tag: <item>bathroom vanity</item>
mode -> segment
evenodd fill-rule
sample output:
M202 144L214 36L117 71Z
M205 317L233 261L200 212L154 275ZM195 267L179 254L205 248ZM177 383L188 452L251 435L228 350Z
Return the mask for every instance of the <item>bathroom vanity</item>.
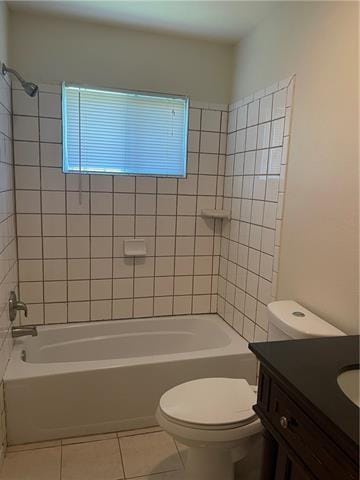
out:
M257 357L260 362L259 383L257 402L254 408L263 423L265 440L261 476L261 480L357 480L359 465L359 409L340 388L337 377L344 371L359 368L359 336L345 336L339 337L250 344L249 348Z

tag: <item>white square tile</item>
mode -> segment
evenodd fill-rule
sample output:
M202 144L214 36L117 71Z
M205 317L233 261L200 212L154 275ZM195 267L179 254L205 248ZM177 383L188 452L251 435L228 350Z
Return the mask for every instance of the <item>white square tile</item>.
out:
M17 224L17 236L41 236L41 216L38 214L19 214L16 216Z
M134 318L149 317L153 315L153 299L152 297L150 298L138 298L134 299Z
M61 143L61 120L49 118L40 118L40 141L42 142Z
M90 247L91 257L102 258L108 257L112 257L113 251L113 246L112 237L93 237L91 238Z
M40 191L16 191L16 201L17 213L40 213Z
M237 109L237 123L236 127L238 131L239 130L245 128L247 123L247 110L248 106L246 105L242 106Z
M133 280L134 279L131 278L127 279L114 279L113 282L113 297L118 299L125 298L132 298L133 296Z
M62 237L44 237L43 242L43 250L44 258L66 258L66 238Z
M41 167L41 173L42 189L47 190L65 190L65 175L60 168L46 167Z
M66 192L67 208L67 214L89 214L89 193L83 192Z
M113 310L112 317L113 319L132 318L133 316L133 300L131 299L119 299L117 300L113 300L112 304L113 306Z
M273 269L273 256L265 254L266 253L261 253L260 266L260 275L270 281L271 281L272 277Z
M264 149L269 147L270 137L270 122L266 122L268 123L260 124L258 128L257 143L257 148L260 149Z
M195 152L193 153L199 152L200 138L200 132L198 131L189 131L188 134L188 142L187 144L188 152Z
M266 122L271 120L272 116L272 101L273 103L272 95L267 95L260 99L260 105L259 122L261 123Z
M90 189L94 192L112 192L113 186L113 177L109 175L91 175L90 178Z
M156 218L156 231L157 235L174 235L175 233L175 223L176 219L173 215L173 217L169 216L159 216L157 217Z
M196 195L197 191L197 182L198 176L196 175L188 175L187 178L183 179L179 179L178 186L178 193L181 195Z
M193 308L192 310L194 314L206 313L210 313L211 300L211 296L209 295L194 295L193 298Z
M69 302L68 307L68 321L71 322L86 322L90 321L90 302Z
M219 145L220 137L218 133L212 132L203 132L205 131L201 132L200 145L200 152L203 153L218 153L219 151Z
M163 178L159 177L161 178L157 178L157 193L160 194L176 194L177 192L177 179L175 178Z
M157 316L165 316L170 315L172 314L173 304L173 297L171 296L166 296L164 297L156 297L154 300L154 315Z
M60 144L44 143L40 143L41 163L42 166L59 167L59 169L62 165L62 147Z
M38 117L29 117L13 115L13 130L14 140L37 141L39 140L39 132Z
M137 176L136 179L136 193L156 193L156 178L154 177L143 177Z
M67 278L66 259L44 259L44 281L57 280L66 280Z
M265 202L264 207L263 225L266 227L270 228L275 229L276 225L276 221L277 205L276 203L269 202Z
M89 237L67 237L67 254L68 258L88 258L90 255L90 242Z
M126 176L116 175L118 176L114 176L114 192L118 192L131 193L135 192L135 177L131 176Z
M45 324L67 323L67 303L47 303L49 304L45 304Z
M42 257L42 238L38 237L18 237L18 251L19 259L37 259Z
M158 276L169 276L174 274L174 258L172 257L159 257L155 259L155 275Z
M89 236L89 215L69 215L69 213L66 217L67 221L67 236Z
M116 214L127 215L133 215L135 212L135 194L115 193L114 196L114 213Z
M189 111L189 129L192 130L200 130L201 110L201 109L190 108Z
M36 190L40 189L40 171L39 167L31 166L15 166L15 183L17 189L23 189Z
M22 300L26 303L38 303L43 302L43 282L20 282L20 296Z
M135 278L134 285L134 297L150 297L154 296L154 279L151 277L147 278Z
M215 175L217 174L218 166L218 155L216 154L200 154L199 173L202 174L211 174Z
M14 161L15 165L39 165L39 144L36 142L14 141Z
M42 281L43 277L42 260L19 260L19 281Z
M261 251L266 253L270 255L274 255L275 239L275 231L271 229L265 228L262 229L262 230Z
M91 278L94 279L108 279L112 277L112 265L113 263L111 258L92 258L91 261Z
M271 124L271 132L270 143L270 147L274 147L281 146L283 143L284 127L285 121L284 123L284 118L280 118L280 119L272 121Z
M94 236L112 236L113 222L113 217L110 215L91 215L91 235Z
M237 110L235 109L231 111L230 111L228 115L228 133L234 132L236 130L237 126L236 124L237 120L236 121Z
M251 225L250 228L249 245L253 248L259 250L260 250L261 244L261 236L262 230L260 226L255 225Z
M233 153L236 152L236 153L240 153L245 151L246 135L246 131L247 130L243 129L236 132L235 143L235 148Z
M274 92L273 98L272 115L272 119L277 119L277 118L285 116L285 110L287 93L287 89L283 89L279 91L275 93Z
M44 302L63 302L67 301L67 286L65 281L53 281L49 282L44 282Z
M41 191L42 205L42 209L43 213L65 213L65 193L56 191Z
M177 212L178 215L195 215L196 209L196 196L185 196L179 195L178 197Z
M172 296L174 291L174 277L157 277L155 278L154 287L154 292L155 296Z
M66 219L65 215L57 214L59 215L44 214L42 216L42 220L43 236L65 236L66 232Z
M174 314L176 315L187 314L191 313L191 303L192 297L190 296L175 296L174 299Z
M155 216L145 216L137 215L135 221L135 231L137 236L154 236L155 234Z
M90 304L90 311L91 321L106 320L111 318L111 304L109 301L105 300L102 300L98 301L91 301ZM115 303L117 301L113 301L113 306ZM115 311L116 307L114 306L114 313ZM115 316L112 318L116 318Z
M68 279L71 280L89 279L90 277L90 261L87 257L86 259L70 259L67 261L68 267Z
M269 176L271 175L267 176L266 187L266 194L265 199L268 201L276 202L278 200L279 186L279 176Z
M227 143L226 154L228 155L233 154L235 153L236 141L236 133L234 132L232 133L230 133L227 137Z
M193 273L193 262L194 257L190 256L188 257L176 257L175 260L175 275L192 275ZM156 259L158 260L156 261L160 260L162 259ZM169 273L170 275L173 273Z
M101 280L90 280L91 299L94 300L111 299L112 297L112 280L108 279L106 280L101 279Z
M257 126L253 126L246 129L246 145L245 147L247 151L250 150L255 150L257 145L257 132L258 128Z
M86 301L90 299L90 284L89 280L72 280L68 282L68 298L69 302L74 301Z
M13 111L12 109L14 115L37 116L38 114L38 104L37 97L31 97L24 92L26 91L20 90L12 90L12 103Z
M61 97L59 94L39 92L39 115L42 117L61 118Z
M254 177L253 194L253 198L257 200L264 200L265 198L266 184L266 176L264 175L257 175Z
M203 110L202 112L201 125L201 129L205 131L219 132L220 130L221 113L220 111L210 110Z
M255 169L255 165L256 153L255 151L245 152L244 165L244 175L254 175Z
M258 100L251 102L248 106L247 124L248 128L250 126L256 125L259 121L259 100Z
M117 236L134 236L135 222L134 216L129 216L131 215L125 216L123 215L119 216L115 215L117 216L114 216L114 235Z
M98 193L92 192L90 197L91 201L91 214L112 214L113 208L113 195L110 193Z

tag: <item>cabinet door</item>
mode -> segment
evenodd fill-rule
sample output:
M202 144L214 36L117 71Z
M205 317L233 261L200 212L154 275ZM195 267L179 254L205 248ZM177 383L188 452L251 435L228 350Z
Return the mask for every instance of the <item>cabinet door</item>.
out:
M288 451L282 446L278 445L278 453L277 458L275 475L274 480L314 480L314 478L311 474L307 472L303 466L288 455Z

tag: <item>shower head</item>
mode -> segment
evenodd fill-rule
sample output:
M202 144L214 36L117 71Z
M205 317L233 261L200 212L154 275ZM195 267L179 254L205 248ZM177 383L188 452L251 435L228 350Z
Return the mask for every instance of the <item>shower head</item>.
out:
M38 91L38 87L35 83L25 81L21 75L15 70L7 67L4 63L2 63L1 72L4 76L8 73L14 74L17 79L18 79L22 86L25 92L31 97L37 96L36 95Z

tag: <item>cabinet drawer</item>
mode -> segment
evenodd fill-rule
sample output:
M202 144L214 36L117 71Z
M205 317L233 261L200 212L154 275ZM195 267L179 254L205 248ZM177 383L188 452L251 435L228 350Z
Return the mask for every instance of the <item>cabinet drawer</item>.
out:
M272 381L268 415L269 419L272 424L279 432L286 441L297 453L309 467L312 472L320 479L337 480L357 480L356 472L353 466L339 449L289 397Z

